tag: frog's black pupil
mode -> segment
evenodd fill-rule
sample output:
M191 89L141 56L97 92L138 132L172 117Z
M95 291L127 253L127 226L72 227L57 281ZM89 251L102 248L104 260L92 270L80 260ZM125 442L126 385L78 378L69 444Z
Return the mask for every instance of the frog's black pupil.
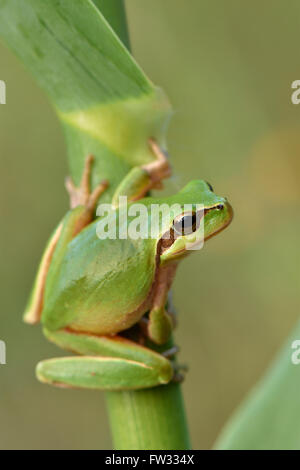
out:
M222 204L220 204L216 206L217 211L218 210L220 210L224 209L224 205Z
M175 231L179 234L182 235L186 235L190 234L196 230L197 221L197 217L195 213L183 216L180 220L174 222L173 226Z
M208 182L206 182L209 188L213 193L214 191L212 185Z

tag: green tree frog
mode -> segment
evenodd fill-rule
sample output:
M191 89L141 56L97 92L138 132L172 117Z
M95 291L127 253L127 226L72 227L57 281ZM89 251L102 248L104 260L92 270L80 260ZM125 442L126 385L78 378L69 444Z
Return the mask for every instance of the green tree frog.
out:
M216 196L209 184L201 180L192 181L175 195L158 199L147 196L150 189L160 187L162 180L171 174L167 154L150 138L149 143L155 157L153 161L143 166L133 168L120 184L113 199L112 211L118 214L121 209L118 205L121 196L127 196L130 205L137 200L148 207L152 204L175 204L178 211L163 220L161 230L155 238L133 238L100 239L97 235L97 224L100 218L95 218L95 209L100 196L109 184L103 180L94 190L90 191L90 179L93 157L87 156L80 185L76 187L69 177L66 182L71 208L51 236L41 261L32 292L24 317L25 321L32 324L42 321L45 336L57 345L78 355L41 361L37 366L37 376L40 381L58 386L110 390L142 389L168 383L174 378L174 368L168 354L159 353L149 347L149 342L163 346L169 339L174 326L173 316L166 308L168 295L179 261L192 251L187 249L200 227L195 222L195 211L184 212L183 206L201 204L204 209L202 216L205 240L218 233L230 223L233 213L230 205L225 198ZM133 339L127 333L134 330L139 330L139 340Z

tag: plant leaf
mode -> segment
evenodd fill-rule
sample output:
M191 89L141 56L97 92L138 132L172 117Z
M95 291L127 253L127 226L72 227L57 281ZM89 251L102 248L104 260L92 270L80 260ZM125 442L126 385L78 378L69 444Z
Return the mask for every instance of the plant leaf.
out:
M298 353L291 346L294 341L300 338L300 322L270 369L249 395L226 425L216 444L216 449L300 449L300 402L299 398L300 384L300 365L293 364L291 359L293 352Z
M0 0L0 34L26 65L49 96L62 122L67 141L71 174L76 184L80 181L85 154L94 153L95 161L92 184L93 188L101 179L108 179L110 183L109 188L104 194L103 199L109 200L119 182L132 166L141 164L154 159L148 145L148 137L154 137L163 146L165 132L170 113L170 107L165 95L150 82L106 20L99 9L104 8L104 12L117 27L121 27L122 21L116 14L121 3L115 0L111 4L106 0L53 0L49 1L39 0ZM124 26L122 30L123 40L128 43Z
M107 21L126 47L130 50L130 45L125 12L124 4L123 0L92 0Z
M67 111L97 104L130 97L136 97L146 93L151 93L153 87L142 71L107 22L102 14L90 0L77 0L73 2L62 0L52 0L48 2L41 0L27 0L23 2L19 0L0 0L1 18L0 33L3 37L26 64L58 108L62 111Z

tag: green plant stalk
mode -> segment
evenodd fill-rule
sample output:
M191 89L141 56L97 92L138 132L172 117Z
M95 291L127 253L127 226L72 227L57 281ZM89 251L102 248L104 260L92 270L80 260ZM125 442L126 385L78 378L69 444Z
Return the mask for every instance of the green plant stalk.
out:
M115 449L124 450L159 450L164 449L183 450L192 448L191 447L180 383L179 385L174 383L148 390L134 391L112 392L106 393L106 400L112 435ZM106 17L112 26L111 18L119 17L119 22L121 29L114 28L115 31L124 42L124 23L126 24L125 12L121 4L119 10L110 15L107 12ZM129 48L128 34L125 34L125 45Z
M190 445L188 432L184 410L184 406L179 384L171 384L147 390L136 391L112 392L107 393L107 403L111 427L115 448L119 450L183 450L190 449Z
M0 0L0 35L24 62L48 95L62 124L66 138L71 177L78 184L81 175L86 154L93 153L95 157L92 179L92 188L103 178L110 180L110 185L101 200L109 201L116 187L132 166L150 161L153 157L147 145L147 137L152 136L163 146L166 126L170 115L170 107L164 94L153 86L109 27L108 22L127 47L129 47L123 0L52 0L48 2L41 0ZM107 401L115 449L186 449L190 448L180 384L172 384L149 390L134 392L116 392L107 394Z
M170 384L148 390L134 391L112 392L106 393L106 400L112 435L115 449L124 450L136 450L187 449L191 448L181 389L180 384ZM118 16L121 29L114 27L115 31L123 41L129 50L129 43L128 34L124 34L124 23L126 24L125 12L121 4L118 10L105 15L111 26Z

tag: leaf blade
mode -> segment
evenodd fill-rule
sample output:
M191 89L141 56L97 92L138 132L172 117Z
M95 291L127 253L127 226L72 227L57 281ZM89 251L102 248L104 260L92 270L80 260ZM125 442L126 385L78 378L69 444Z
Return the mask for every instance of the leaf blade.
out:
M143 95L153 92L153 86L147 78L114 32L97 7L89 0L78 0L74 2L67 2L63 0L53 0L49 2L43 2L39 0L27 0L25 4L17 0L1 0L0 5L1 18L0 35L6 40L16 53L27 65L40 84L47 92L56 107L65 112L76 109L81 109L105 102Z
M215 448L220 449L249 449L253 450L260 449L300 449L300 402L299 398L300 382L300 367L292 363L291 358L293 350L291 346L293 341L300 338L300 322L282 349L271 367L236 411L223 430L216 443Z

